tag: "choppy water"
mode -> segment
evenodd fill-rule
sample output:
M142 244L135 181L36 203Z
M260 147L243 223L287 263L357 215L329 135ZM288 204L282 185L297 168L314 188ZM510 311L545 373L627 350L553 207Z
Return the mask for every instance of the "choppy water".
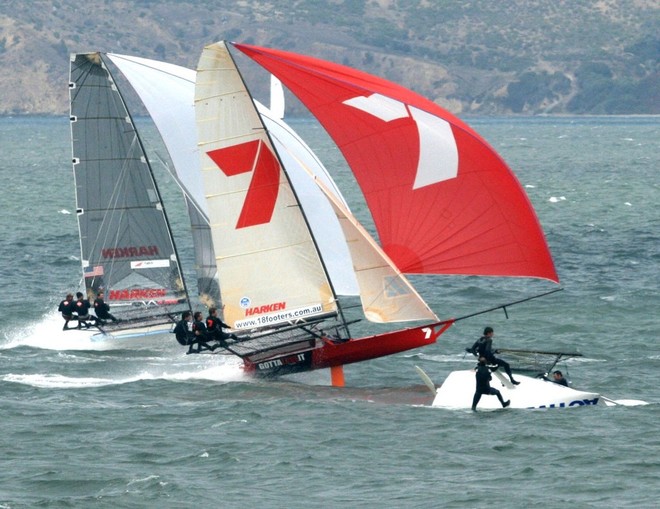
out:
M369 507L423 508L432 507L655 507L660 494L659 421L660 354L657 345L660 305L660 118L474 119L470 121L511 164L535 204L555 258L564 292L510 308L508 321L501 311L460 322L429 348L346 367L347 389L328 388L325 373L313 373L294 381L263 382L245 378L235 361L221 356L186 356L170 336L140 345L83 345L68 333L62 333L54 308L64 292L78 287L80 275L67 119L0 119L0 158L3 255L0 270L0 395L2 430L0 437L0 508L45 507ZM576 387L599 391L613 399L631 398L649 401L649 406L537 411L470 412L429 409L430 396L413 369L419 364L439 383L451 370L472 365L462 352L487 323L495 327L497 345L518 348L578 349L586 356L562 366ZM463 278L416 278L415 284L441 317L458 316L553 288L546 282ZM331 168L339 158L313 123L293 122ZM186 225L182 207L171 206L170 215L175 225ZM374 331L367 323L358 325L355 334ZM165 195L173 204L177 195L164 184ZM179 248L190 257L183 233Z

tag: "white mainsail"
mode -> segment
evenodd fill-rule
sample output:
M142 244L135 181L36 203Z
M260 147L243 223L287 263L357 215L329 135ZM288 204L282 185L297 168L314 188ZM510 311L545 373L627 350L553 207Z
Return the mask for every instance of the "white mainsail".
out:
M212 44L203 51L197 70L195 103L202 173L227 322L235 327L252 328L330 313L337 313L336 299L293 190L283 171L255 107L225 46Z

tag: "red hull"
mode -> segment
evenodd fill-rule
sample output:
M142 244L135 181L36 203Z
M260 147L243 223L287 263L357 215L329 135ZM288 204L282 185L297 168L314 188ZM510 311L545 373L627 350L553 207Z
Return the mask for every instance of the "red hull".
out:
M307 350L255 362L245 359L244 369L248 372L263 375L275 375L319 369L359 362L394 354L435 343L438 337L455 322L450 320L443 322L361 338L353 339L338 343L328 339L324 339L321 344Z

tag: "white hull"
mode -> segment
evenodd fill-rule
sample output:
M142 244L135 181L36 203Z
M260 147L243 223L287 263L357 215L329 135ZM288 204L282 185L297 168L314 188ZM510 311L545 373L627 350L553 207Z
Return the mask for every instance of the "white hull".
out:
M93 327L89 329L73 329L65 332L66 334L76 338L77 340L83 338L92 342L120 341L146 337L154 335L160 335L168 333L172 330L173 324L166 323L148 326L102 331Z
M173 324L161 324L145 327L139 327L113 331L107 331L103 333L96 331L98 332L90 337L91 341L118 340L122 340L154 335L168 333L172 330Z
M492 375L491 387L497 389L501 392L503 399L512 401L509 408L533 409L538 408L561 408L590 406L597 405L602 397L597 393L580 391L544 380L516 374L515 379L521 383L514 387L505 376L496 371ZM461 409L471 409L476 383L474 370L453 371L437 390L432 406L435 407ZM496 396L482 395L476 409L498 409L502 407Z

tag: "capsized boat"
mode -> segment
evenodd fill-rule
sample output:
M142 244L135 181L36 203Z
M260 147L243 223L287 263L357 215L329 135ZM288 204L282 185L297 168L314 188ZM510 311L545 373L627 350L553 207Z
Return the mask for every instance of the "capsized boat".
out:
M232 44L278 78L311 111L341 150L361 189L376 227L379 244L331 189L309 172L308 179L320 188L341 225L358 285L364 318L377 323L416 321L424 324L358 338L351 336L340 298L327 267L328 255L319 247L289 172L289 164L273 141L272 131L259 115L241 73L224 41L205 47L198 63L195 90L195 103L203 185L208 211L225 321L240 332L242 340L228 348L243 359L247 371L259 374L279 374L329 367L333 368L432 344L456 319L439 320L403 274L421 274L532 277L559 282L541 227L526 194L505 162L473 129L432 102L396 84L344 66L287 52L241 44Z
M516 373L515 379L520 383L514 386L509 380L498 371L493 371L490 385L500 391L504 400L510 400L508 408L523 409L540 409L586 407L605 404L605 406L641 406L648 405L647 401L631 399L622 399L614 400L595 392L578 390L571 387L558 384L547 378L546 374L534 377L523 375ZM454 409L471 409L473 399L476 387L475 369L452 371L438 388L429 376L419 366L415 366L417 372L434 396L432 406L437 408ZM501 404L495 396L483 395L478 404L477 409L502 409Z
M515 378L520 384L515 386L497 370L492 375L491 387L498 389L501 393L504 400L510 400L510 408L565 408L597 405L600 400L599 393L581 391L539 378L516 374ZM452 408L471 408L472 401L475 390L475 370L461 370L450 373L438 389L432 404L433 407ZM483 395L479 402L477 409L499 409L501 405L496 397Z
M170 226L154 175L136 126L127 108L118 87L98 53L72 55L70 69L70 116L73 169L84 287L87 298L93 301L100 290L104 290L106 303L111 306L111 313L119 320L85 332L93 340L108 337L118 339L139 337L168 331L180 312L191 307Z

